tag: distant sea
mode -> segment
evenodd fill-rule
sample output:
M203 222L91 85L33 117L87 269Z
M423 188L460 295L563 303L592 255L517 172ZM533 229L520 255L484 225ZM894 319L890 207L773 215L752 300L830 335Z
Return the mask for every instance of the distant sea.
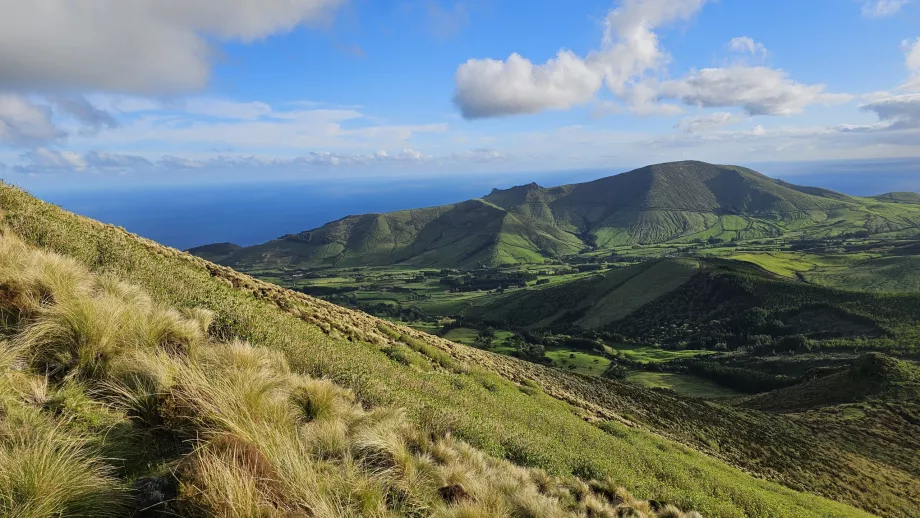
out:
M524 173L391 181L368 181L278 182L170 187L96 188L90 190L30 189L39 197L82 215L124 227L128 230L167 245L181 249L217 242L231 242L245 246L261 243L284 235L314 228L348 215L425 207L456 202L486 195L494 187L503 188L535 181L545 186L585 181L625 171L631 168L614 168L607 170L590 170L536 174ZM854 195L864 196L899 190L920 191L920 172L915 161L898 165L876 161L858 167L851 162L811 164L751 164L757 171L798 184L823 187Z

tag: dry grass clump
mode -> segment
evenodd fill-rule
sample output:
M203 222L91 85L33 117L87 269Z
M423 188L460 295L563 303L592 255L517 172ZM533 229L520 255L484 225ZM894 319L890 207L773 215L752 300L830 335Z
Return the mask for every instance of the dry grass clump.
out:
M685 516L678 511L633 498L623 490L572 479L561 479L490 456L448 435L431 436L414 427L400 409L361 407L352 393L327 380L312 378L291 369L283 353L242 342L217 343L207 336L213 315L203 310L177 310L157 304L144 291L110 276L95 276L69 261L30 249L8 235L0 238L0 297L15 336L0 346L0 515L52 517L123 515L131 507L187 516L253 517L436 516L440 517ZM446 369L457 367L424 344L408 342ZM141 475L132 492L125 486L130 474ZM142 490L153 486L167 489L157 492ZM152 441L138 449L138 440Z

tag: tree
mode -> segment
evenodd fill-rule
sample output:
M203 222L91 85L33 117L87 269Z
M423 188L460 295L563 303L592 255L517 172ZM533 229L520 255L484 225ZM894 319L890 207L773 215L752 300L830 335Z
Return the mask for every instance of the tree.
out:
M605 370L602 375L607 378L612 379L625 379L627 372L627 368L615 362L612 362Z
M488 326L487 328L480 330L474 343L477 347L486 348L491 347L495 337L495 333L494 328Z
M518 356L522 359L534 362L541 363L545 362L546 358L545 354L546 350L544 346L540 344L531 343L524 340L520 336L515 336L509 341L511 346L514 348Z

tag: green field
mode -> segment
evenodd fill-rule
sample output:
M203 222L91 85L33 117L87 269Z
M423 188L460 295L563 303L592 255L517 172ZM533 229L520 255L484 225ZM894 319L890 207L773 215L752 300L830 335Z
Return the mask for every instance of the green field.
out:
M715 398L736 396L740 393L705 379L691 375L666 372L632 371L627 375L626 380L650 388L666 388L687 396L706 398Z
M547 350L546 356L552 360L554 366L558 368L581 374L592 376L597 376L601 375L610 363L609 359L597 355L585 353L580 351L560 348L556 349Z
M614 354L621 355L633 361L647 364L663 362L700 356L705 356L713 354L713 351L703 350L673 350L663 349L659 347L634 345L635 344L609 344Z

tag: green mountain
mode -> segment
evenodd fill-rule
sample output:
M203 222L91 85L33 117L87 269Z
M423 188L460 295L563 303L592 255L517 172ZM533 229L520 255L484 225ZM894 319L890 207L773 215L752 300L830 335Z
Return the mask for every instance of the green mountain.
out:
M837 435L847 433L845 423L812 428L784 416L598 378L590 378L457 344L276 286L46 204L13 187L0 184L0 332L0 514L14 516L682 516L671 504L712 516L911 516L920 510L914 496L920 488L915 457L891 457L884 445L902 436L878 435L872 449L861 450ZM912 436L914 414L890 414Z
M211 245L190 250L192 254L246 270L278 266L295 267L391 265L467 268L508 264L537 263L590 250L610 250L617 246L715 239L727 240L784 236L797 237L824 237L861 232L879 234L902 232L917 233L920 226L920 207L910 204L908 196L868 199L854 198L824 189L798 186L770 178L747 168L689 161L654 165L589 182L545 188L534 183L503 190L495 189L485 197L450 205L388 213L349 216L317 228L225 254L226 246L215 251Z

